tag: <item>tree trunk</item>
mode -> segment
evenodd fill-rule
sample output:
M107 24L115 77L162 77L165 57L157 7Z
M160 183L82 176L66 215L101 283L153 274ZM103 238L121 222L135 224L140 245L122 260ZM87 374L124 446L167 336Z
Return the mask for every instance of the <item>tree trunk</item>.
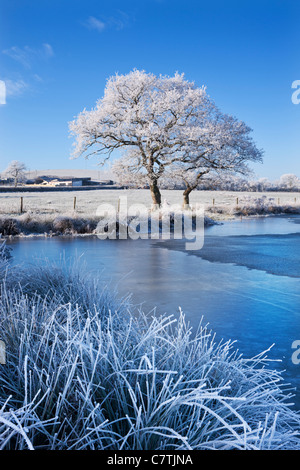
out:
M154 205L156 206L160 206L161 204L161 196L159 188L157 182L157 180L154 180L150 185L150 189L153 202Z
M193 189L192 187L188 186L185 190L183 194L183 206L184 208L188 208L189 206L189 196Z

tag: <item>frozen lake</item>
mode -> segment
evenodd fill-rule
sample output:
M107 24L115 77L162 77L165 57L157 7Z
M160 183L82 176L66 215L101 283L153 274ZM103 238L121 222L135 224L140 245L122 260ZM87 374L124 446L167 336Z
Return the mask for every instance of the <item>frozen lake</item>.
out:
M184 241L118 240L99 241L96 237L74 238L47 238L15 240L9 243L13 250L13 262L18 264L41 263L45 257L51 260L58 260L63 254L67 259L82 254L82 260L94 274L118 285L119 294L133 293L133 302L138 305L143 302L143 309L148 312L156 306L159 313L167 312L177 315L179 306L183 309L192 326L196 328L203 315L219 338L237 340L237 347L248 358L275 344L268 356L283 360L281 365L276 363L274 367L285 369L285 378L296 388L296 404L300 410L300 365L294 365L291 360L293 341L300 339L300 216L291 216L236 220L206 229L204 249L193 252L184 251Z

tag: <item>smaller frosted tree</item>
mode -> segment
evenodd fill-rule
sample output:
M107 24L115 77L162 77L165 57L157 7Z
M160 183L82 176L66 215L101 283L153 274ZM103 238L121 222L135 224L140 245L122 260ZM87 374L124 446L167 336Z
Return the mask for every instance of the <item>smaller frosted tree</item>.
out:
M14 179L14 186L17 187L18 183L24 180L25 176L26 167L24 163L23 163L19 161L16 160L12 161L4 172L5 175Z
M260 177L256 183L256 187L257 191L263 192L264 191L268 191L272 188L272 184L269 180L268 178L264 177L261 178Z
M299 190L300 188L300 179L294 174L285 174L281 176L279 180L279 185L280 189L282 189L290 191L295 190Z
M201 136L196 136L190 141L188 146L182 156L181 161L175 162L172 166L168 168L168 176L182 182L185 187L183 195L183 205L189 205L189 198L192 191L198 187L203 177L209 176L218 180L221 176L248 175L252 173L248 165L249 162L262 162L262 156L263 152L257 148L250 134L253 130L244 123L229 115L224 114L216 110L212 119L206 123L205 127Z

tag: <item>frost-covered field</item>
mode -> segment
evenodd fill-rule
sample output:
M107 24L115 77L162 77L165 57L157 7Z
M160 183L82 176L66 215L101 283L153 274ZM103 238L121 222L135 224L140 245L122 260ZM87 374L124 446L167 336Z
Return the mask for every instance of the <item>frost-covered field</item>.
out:
M73 214L74 197L76 197L76 212L81 215L88 216L95 216L97 208L101 203L109 203L117 207L119 197L124 196L128 197L128 204L142 203L149 207L151 206L151 196L149 190L100 190L90 191L71 192L51 192L47 193L43 192L39 193L34 192L18 193L0 193L0 214L12 216L18 214L20 209L20 197L24 198L24 211L29 211L38 214L62 215ZM273 199L276 205L288 204L292 206L296 203L300 207L300 193L278 192L268 192L264 193L248 192L208 191L194 191L191 195L190 199L192 205L199 204L203 204L207 207L212 206L214 201L216 207L225 206L229 211L237 206L237 197L239 205L250 201L254 204L256 200L264 197ZM182 204L182 190L162 190L162 200L166 200L169 204Z
M97 209L101 204L110 204L117 210L121 198L122 204L127 202L127 207L137 203L142 204L150 209L152 202L149 190L90 190L77 192L60 192L4 193L0 194L0 235L24 235L49 233L54 234L87 234L94 233L98 222ZM288 213L293 214L300 214L300 194L284 192L273 193L210 191L194 191L191 196L191 206L195 209L201 205L205 206L205 223L211 223L211 219L220 220L237 216L251 216ZM176 190L162 190L162 211L165 215L172 212L172 204L178 204L181 211L182 201L182 191ZM20 215L21 199L23 197L23 213Z

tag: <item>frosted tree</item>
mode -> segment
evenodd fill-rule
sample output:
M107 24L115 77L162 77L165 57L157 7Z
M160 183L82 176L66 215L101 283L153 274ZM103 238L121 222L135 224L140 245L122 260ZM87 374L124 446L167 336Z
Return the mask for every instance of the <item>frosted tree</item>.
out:
M300 188L300 179L294 174L285 174L281 176L279 180L279 187L282 189L288 190L290 191L295 190L299 190Z
M248 136L250 129L243 123L220 112L207 94L205 87L198 88L193 82L186 81L183 75L177 74L173 77L163 76L156 77L143 71L135 70L126 75L117 75L109 79L102 99L98 100L95 108L90 111L84 110L70 125L71 132L76 138L74 157L96 155L102 156L103 163L116 149L124 153L122 162L117 169L129 176L132 172L132 178L146 178L150 188L154 204L161 204L161 198L158 182L167 169L171 171L187 171L190 176L193 171L197 179L187 186L184 198L187 203L191 191L197 186L196 182L205 174L211 171L224 170L245 171L245 160L261 161L261 154Z
M147 174L144 169L140 167L140 161L139 154L138 150L134 149L128 149L123 157L116 160L112 165L111 169L115 178L121 185L128 186L133 186L136 188L142 188L147 187L149 183L149 179Z
M272 187L272 183L270 182L268 178L264 177L260 178L259 178L256 183L256 190L261 192L265 191L269 191Z
M252 131L245 123L229 115L227 115L215 110L209 121L205 123L202 135L198 134L195 138L191 140L180 162L175 163L169 170L171 176L181 179L185 186L183 197L183 205L189 205L189 197L191 192L198 187L203 177L208 175L213 176L217 179L222 175L250 175L251 171L248 165L249 162L262 162L262 151L257 148L250 135Z
M23 180L24 180L26 168L25 164L19 161L15 160L13 161L12 161L4 172L5 175L14 179L14 186L17 187L18 183Z
M187 153L190 143L205 133L205 123L209 121L216 108L207 95L204 87L199 88L193 83L186 81L183 75L177 74L173 77L163 76L156 77L143 71L135 70L126 75L117 75L110 78L107 83L103 98L97 101L95 108L89 111L85 110L70 124L71 133L76 136L75 150L73 154L75 158L82 155L87 158L91 155L99 155L103 163L115 150L124 151L126 158L126 150L130 150L129 163L135 162L134 174L141 173L145 175L149 184L154 204L161 204L161 197L158 185L158 181L164 172L166 167L175 162L181 161L183 155Z

